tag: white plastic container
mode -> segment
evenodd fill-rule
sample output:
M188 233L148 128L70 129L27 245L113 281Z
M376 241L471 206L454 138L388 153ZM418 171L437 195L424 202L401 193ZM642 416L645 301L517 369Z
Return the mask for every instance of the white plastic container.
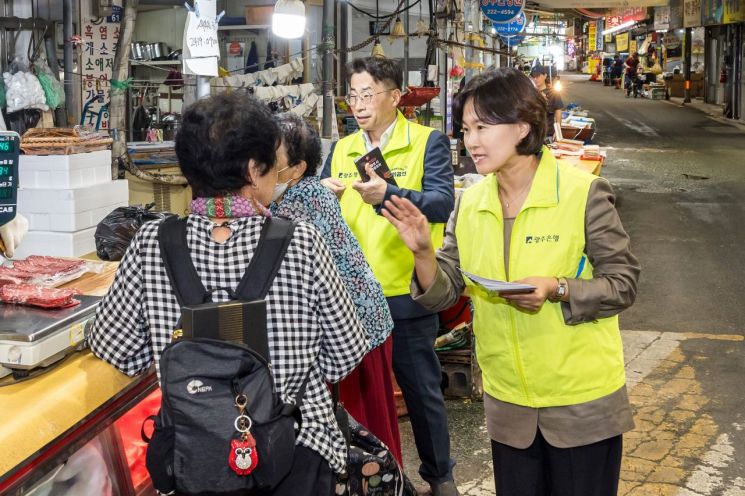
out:
M116 208L122 206L127 206L128 202L122 202L117 204L72 214L68 213L23 213L29 221L29 229L36 231L74 232L97 226L108 214Z
M65 213L74 214L128 202L128 182L124 180L118 180L83 188L67 189L35 189L19 188L18 193L18 211L24 215L35 213L47 214L51 213L60 214Z
M110 182L111 178L111 150L102 150L86 153L67 155L21 155L19 159L19 184L21 188L47 189L56 188L72 189Z
M96 228L94 227L88 229L72 233L68 233L44 231L29 231L22 242L15 251L14 258L20 259L25 258L31 255L39 255L65 257L77 257L88 254L95 251L95 243L94 236Z

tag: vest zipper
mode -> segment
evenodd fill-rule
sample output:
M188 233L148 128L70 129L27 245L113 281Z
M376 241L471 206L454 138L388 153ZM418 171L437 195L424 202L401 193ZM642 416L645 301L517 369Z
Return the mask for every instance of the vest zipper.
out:
M525 374L522 366L521 355L519 349L519 340L517 335L518 333L514 317L515 309L509 309L510 318L512 330L513 349L513 353L519 378L525 396L530 402L531 398L525 378Z
M510 317L512 335L513 349L513 356L515 361L518 374L525 397L530 401L531 397L528 388L522 364L519 346L518 330L515 321L514 314L517 310L510 307L508 310ZM510 245L509 262L510 269L514 268L512 261L514 250L513 243L512 243L517 226L518 220L522 211L522 209L515 217L510 234L509 247ZM506 267L503 267L505 276L507 276L507 271ZM504 220L503 218L503 231L504 229Z

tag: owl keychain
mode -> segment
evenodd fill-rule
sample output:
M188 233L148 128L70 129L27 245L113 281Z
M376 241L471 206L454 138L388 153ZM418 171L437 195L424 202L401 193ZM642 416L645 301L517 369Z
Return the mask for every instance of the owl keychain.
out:
M246 413L247 398L243 393L236 397L235 404L239 411L239 415L235 420L234 425L236 430L241 434L239 439L235 439L231 440L231 446L228 463L231 469L239 475L248 475L258 466L258 454L256 448L256 440L250 432L252 425L252 421Z

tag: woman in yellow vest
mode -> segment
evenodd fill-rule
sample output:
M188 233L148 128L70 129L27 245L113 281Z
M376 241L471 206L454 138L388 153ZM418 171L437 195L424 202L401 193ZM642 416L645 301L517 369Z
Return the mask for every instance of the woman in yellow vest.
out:
M384 214L416 257L412 294L419 303L434 310L449 308L466 289L473 302L477 357L483 374L485 412L491 441L497 494L501 496L603 496L616 495L622 454L622 434L634 427L625 384L623 353L617 314L635 301L639 264L629 249L629 239L614 208L615 197L607 181L558 162L544 145L546 101L525 75L509 67L473 78L455 100L453 115L463 126L465 144L484 180L463 192L448 223L444 245L435 254L426 218L407 200L395 197L385 203ZM460 271L485 278L527 284L536 288L526 293L494 292L476 284Z

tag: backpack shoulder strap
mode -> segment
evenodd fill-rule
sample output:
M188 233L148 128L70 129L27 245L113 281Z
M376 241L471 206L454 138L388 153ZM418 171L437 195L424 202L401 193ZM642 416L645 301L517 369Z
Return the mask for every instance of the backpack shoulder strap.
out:
M292 238L296 224L291 220L279 217L267 217L263 224L258 244L255 252L244 275L235 291L236 299L251 301L265 298L280 267Z
M161 255L164 262L167 274L180 305L184 306L201 304L206 302L207 292L193 265L187 243L187 218L169 217L161 223L158 230L158 239Z
M293 235L295 223L287 219L267 217L264 222L256 249L242 278L234 293L234 298L243 301L251 301L264 300L279 269ZM268 331L265 323L264 326L257 326L255 331L244 335L244 343L270 361Z

